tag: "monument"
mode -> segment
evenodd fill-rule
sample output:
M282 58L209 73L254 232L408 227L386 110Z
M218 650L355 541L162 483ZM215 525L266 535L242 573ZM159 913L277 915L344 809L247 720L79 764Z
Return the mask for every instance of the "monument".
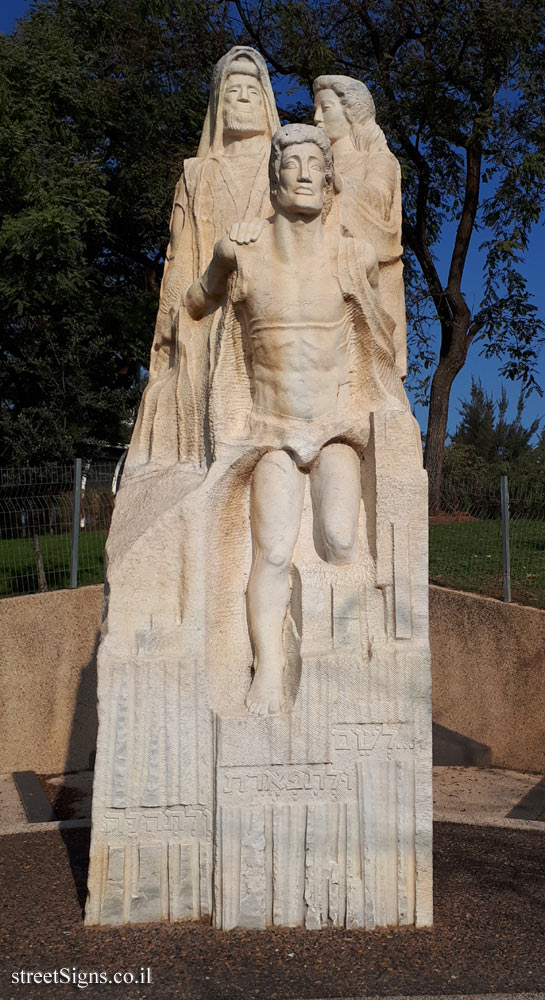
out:
M179 266L188 284L171 296L172 260L165 273L156 341L165 366L146 391L108 541L107 611L99 654L99 732L95 778L87 924L209 918L217 928L429 925L431 921L431 719L427 605L427 493L418 432L402 386L398 321L390 315L381 275L401 260L384 260L357 220L350 230L348 198L366 196L341 175L334 185L335 142L314 126L290 125L277 130L268 145L271 208L266 218L229 220L206 259L195 253ZM264 107L263 69L240 75L254 84L256 105ZM221 60L239 77L240 54ZM203 241L195 214L190 247ZM175 440L176 454L161 443Z

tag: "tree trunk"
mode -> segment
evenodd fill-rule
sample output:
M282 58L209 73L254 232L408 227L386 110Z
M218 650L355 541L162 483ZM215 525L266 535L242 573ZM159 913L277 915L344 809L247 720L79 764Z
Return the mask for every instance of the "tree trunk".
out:
M441 488L441 481L449 408L449 400L453 381L465 363L472 337L468 336L470 321L470 312L459 290L455 288L449 296L451 317L441 323L441 342L440 359L432 380L424 461L429 480L429 513L432 517L440 512Z
M455 360L448 355L440 360L432 380L429 409L428 424L424 456L424 466L428 474L429 484L429 512L430 516L438 514L440 510L442 469L444 456L444 447L447 430L450 392L454 379L463 366L464 360Z

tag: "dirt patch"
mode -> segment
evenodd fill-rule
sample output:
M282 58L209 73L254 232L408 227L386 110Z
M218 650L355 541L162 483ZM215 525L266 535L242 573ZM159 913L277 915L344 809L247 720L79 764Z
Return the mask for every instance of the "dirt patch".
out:
M455 523L474 522L480 520L478 518L463 512L445 513L442 512L429 518L429 524L448 524Z
M447 997L485 993L542 993L545 979L545 907L545 833L435 823L434 840L435 923L433 930L393 929L374 931L270 928L266 931L216 931L206 924L164 923L83 928L80 905L85 897L89 830L0 837L0 886L4 895L0 936L0 982L10 983L13 969L99 969L139 973L142 967L152 969L152 987L135 984L129 988L101 986L68 990L22 985L0 988L2 999L60 997L64 992L98 1000L116 997L133 1000L305 1000L315 998L442 994Z

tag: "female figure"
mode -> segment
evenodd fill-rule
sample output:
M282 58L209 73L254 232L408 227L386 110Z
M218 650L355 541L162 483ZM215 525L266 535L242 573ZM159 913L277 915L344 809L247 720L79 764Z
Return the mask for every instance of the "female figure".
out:
M406 330L401 237L402 214L401 209L401 173L398 161L389 149L382 129L376 124L374 103L368 88L360 81L342 75L319 76L314 82L315 108L314 124L324 129L332 144L337 182L337 187L341 189L340 207L341 225L357 239L364 239L375 247L379 262L379 287L382 305L395 321L394 348L397 368L401 377L406 376Z

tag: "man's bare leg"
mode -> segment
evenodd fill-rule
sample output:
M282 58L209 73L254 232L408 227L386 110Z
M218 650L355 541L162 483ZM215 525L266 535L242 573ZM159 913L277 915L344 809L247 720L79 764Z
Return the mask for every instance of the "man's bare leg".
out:
M267 453L258 463L252 476L250 512L253 549L253 560L247 594L249 628L254 647L254 678L245 703L250 711L259 715L278 713L282 708L284 658L282 641L283 625L289 599L289 569L300 526L304 494L304 476L286 452L278 450Z
M327 561L336 565L341 565L354 562L358 555L357 533L361 494L360 463L359 457L352 447L341 443L331 443L322 449L310 468L311 491L322 537Z

